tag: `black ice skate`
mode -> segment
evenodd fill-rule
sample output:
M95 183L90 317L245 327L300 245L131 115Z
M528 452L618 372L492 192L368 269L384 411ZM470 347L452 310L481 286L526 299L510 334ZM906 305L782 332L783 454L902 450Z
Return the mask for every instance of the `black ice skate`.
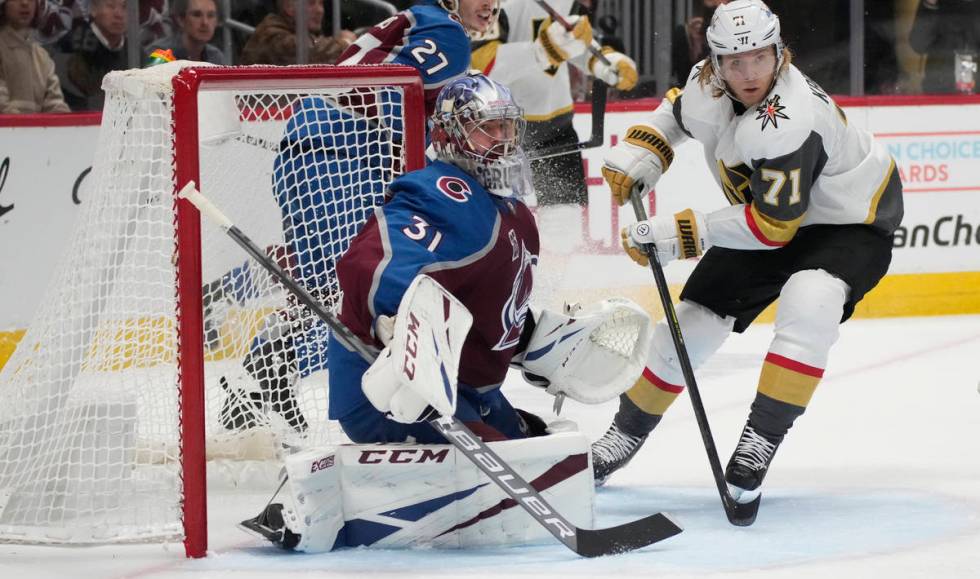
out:
M241 431L254 428L263 422L263 404L261 392L247 392L242 388L230 386L226 378L222 375L219 379L219 384L225 394L225 398L219 415L219 419L226 430Z
M725 476L729 492L738 505L738 512L741 525L749 525L754 522L761 499L761 485L781 439L772 439L760 433L748 423L744 428L736 448L726 468Z
M218 382L226 395L218 418L226 430L243 431L268 423L268 419L265 414L267 409L278 414L296 432L302 434L307 430L308 425L293 394L291 388L260 392L249 392L237 386L231 386L223 375Z
M292 386L287 382L278 388L267 393L272 411L279 414L295 432L302 433L306 431L308 427L306 420L301 411L297 400L293 392Z
M603 436L591 445L593 464L594 480L597 487L603 485L613 473L626 465L635 455L648 436L635 436L622 432L614 422Z
M247 531L255 533L265 538L274 544L286 550L293 550L299 542L301 535L292 532L286 527L282 512L284 506L279 503L273 503L268 505L258 516L241 522L240 527Z

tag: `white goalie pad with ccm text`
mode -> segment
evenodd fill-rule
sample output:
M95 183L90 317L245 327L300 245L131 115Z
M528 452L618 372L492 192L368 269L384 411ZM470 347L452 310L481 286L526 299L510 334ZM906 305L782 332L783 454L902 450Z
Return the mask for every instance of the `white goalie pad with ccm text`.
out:
M552 535L483 474L471 461L451 445L344 445L318 451L306 451L289 457L286 462L288 477L283 513L288 529L302 536L295 550L307 552L321 552L343 547L405 548L410 547L461 548L539 543L553 540ZM588 440L582 433L572 432L533 438L488 443L493 450L528 482L535 486L551 505L577 527L594 527L594 486Z

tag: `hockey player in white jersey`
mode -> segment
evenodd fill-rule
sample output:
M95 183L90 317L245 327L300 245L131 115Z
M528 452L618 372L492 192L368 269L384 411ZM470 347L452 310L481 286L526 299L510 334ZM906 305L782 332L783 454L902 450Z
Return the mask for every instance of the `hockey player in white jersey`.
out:
M492 30L473 43L472 65L493 79L509 87L518 103L524 108L527 121L526 146L532 156L534 151L576 143L578 137L572 125L573 113L569 68L571 64L621 90L630 90L636 85L638 77L635 63L627 56L608 47L602 49L610 64L604 64L589 53L588 48L593 39L592 26L587 16L574 14L575 0L549 0L549 4L574 27L570 32L557 22L534 0L503 0L498 20ZM546 205L575 203L581 205L587 203L587 191L580 152L532 161L533 180L539 204Z
M718 349L731 331L742 332L763 309L779 297L773 339L766 354L748 419L724 474L734 498L748 509L758 508L762 482L777 449L796 418L804 412L824 372L841 323L852 314L856 305L885 275L891 259L893 233L903 217L902 185L893 159L869 133L852 125L831 98L791 63L791 53L781 44L779 18L760 0L737 0L718 8L706 33L711 55L692 69L684 89L671 91L645 124L630 127L624 140L607 154L602 171L617 202L626 203L636 185L648 191L671 165L676 147L691 138L703 144L708 165L731 206L707 213L689 210L636 223L623 230L623 246L633 260L648 266L645 244L654 244L661 262L702 256L682 291L677 313L692 365L696 368ZM600 484L633 457L685 384L668 328L663 322L657 326L644 376L621 397L620 407L609 430L593 446L595 477Z

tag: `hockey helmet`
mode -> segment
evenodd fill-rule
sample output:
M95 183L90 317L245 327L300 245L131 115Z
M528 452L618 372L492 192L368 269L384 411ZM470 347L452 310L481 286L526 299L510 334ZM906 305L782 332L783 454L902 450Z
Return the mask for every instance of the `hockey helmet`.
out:
M455 165L474 176L482 185L495 194L508 197L521 192L525 159L521 146L526 124L521 107L515 102L510 89L474 70L466 75L452 81L442 88L437 98L433 115L432 144L439 158Z
M719 75L722 69L719 56L739 54L770 46L775 46L777 62L775 70L779 71L783 58L783 44L780 33L780 24L779 19L762 0L736 0L719 6L715 11L706 33L706 38L711 52L712 64Z

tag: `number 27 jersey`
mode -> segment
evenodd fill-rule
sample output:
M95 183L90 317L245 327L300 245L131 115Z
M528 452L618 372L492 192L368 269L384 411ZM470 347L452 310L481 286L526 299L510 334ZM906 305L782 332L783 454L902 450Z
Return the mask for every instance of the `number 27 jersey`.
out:
M345 50L337 62L341 65L380 64L400 64L417 68L422 78L424 86L427 118L432 114L436 98L442 87L450 81L466 73L470 65L470 40L463 26L433 0L429 0L394 15L363 34Z

